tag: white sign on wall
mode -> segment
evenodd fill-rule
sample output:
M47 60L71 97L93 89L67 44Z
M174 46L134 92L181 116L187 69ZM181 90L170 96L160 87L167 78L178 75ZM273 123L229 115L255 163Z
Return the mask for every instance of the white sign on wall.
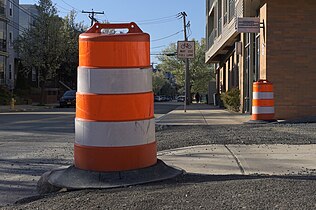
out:
M195 54L195 41L178 41L177 44L177 57L180 58L194 58Z

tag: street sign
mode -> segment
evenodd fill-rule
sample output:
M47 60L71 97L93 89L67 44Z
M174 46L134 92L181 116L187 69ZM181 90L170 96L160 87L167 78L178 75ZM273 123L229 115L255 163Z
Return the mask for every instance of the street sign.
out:
M194 58L195 54L195 41L178 41L177 44L177 57L180 58Z
M237 32L242 33L260 33L260 19L257 17L245 17L241 18L237 18L236 26Z

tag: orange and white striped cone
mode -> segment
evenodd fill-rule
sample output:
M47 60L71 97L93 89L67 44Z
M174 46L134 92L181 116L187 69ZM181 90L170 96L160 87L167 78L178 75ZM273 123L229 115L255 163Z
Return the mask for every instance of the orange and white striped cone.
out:
M148 34L142 32L135 23L121 24L105 24L95 23L87 32L80 35L79 44L78 87L76 101L75 135L74 154L74 165L67 168L54 170L43 174L38 183L38 190L42 193L47 193L59 188L74 189L99 188L111 188L151 182L172 178L184 172L169 166L157 159L156 142L155 138L154 103L152 88L152 70L150 66L150 39ZM102 29L121 29L126 28L130 31L126 34L101 34Z
M80 35L79 40L79 56L78 79L75 131L74 162L75 166L80 169L98 171L119 171L143 168L153 165L157 162L156 152L155 129L151 70L150 65L150 38L148 34L142 32L136 24L99 24L97 23L85 33ZM129 28L128 34L105 34L99 33L103 29L109 29L112 28Z
M252 116L250 121L248 122L253 123L262 123L273 122L277 121L274 118L275 113L274 108L274 101L273 84L270 82L266 80L260 80L258 81L253 83L253 90L252 111Z

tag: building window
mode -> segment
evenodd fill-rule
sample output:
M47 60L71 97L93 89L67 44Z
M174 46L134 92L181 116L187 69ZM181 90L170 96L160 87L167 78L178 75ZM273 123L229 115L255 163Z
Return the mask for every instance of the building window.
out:
M5 52L6 52L7 44L6 35L7 37L7 32L6 28L7 28L6 22L2 21L0 21L0 51Z
M219 0L218 3L218 14L217 12L218 16L218 36L222 34L222 27L223 23L222 18L222 0Z
M235 0L229 0L229 22L234 18L235 14Z
M9 34L9 46L12 47L13 47L13 32L10 31Z
M216 30L214 26L215 25L214 22L214 12L212 12L211 15L208 16L208 28L207 32L208 40L207 39L208 43L207 43L208 45L208 50L214 43L215 36L216 34Z
M5 58L4 56L0 56L0 84L4 84L5 74L4 69L5 71Z
M228 20L228 9L229 1L231 0L223 0L223 25L227 24Z
M12 2L9 2L9 14L12 18L13 14L13 7Z
M6 1L5 0L1 0L0 3L0 15L4 15L5 17L5 11L6 5L5 7Z

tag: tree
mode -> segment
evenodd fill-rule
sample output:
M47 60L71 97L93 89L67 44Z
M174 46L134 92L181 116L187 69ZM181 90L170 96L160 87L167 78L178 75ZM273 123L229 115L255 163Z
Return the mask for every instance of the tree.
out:
M214 79L213 70L212 72L209 65L205 64L205 54L206 44L205 39L202 39L201 42L196 41L195 48L195 58L190 60L190 72L191 80L190 78L191 86L191 91L194 92L207 93L208 87L208 82ZM161 63L157 66L164 71L169 71L175 76L177 85L179 85L181 92L184 88L185 76L185 64L184 59L179 59L175 56L166 56L171 52L177 52L176 44L172 42L167 48L162 51L164 55L158 56L158 59Z
M60 32L63 25L62 19L57 16L57 10L53 4L51 0L39 0L39 6L37 6L38 12L38 16L33 27L32 27L20 36L16 44L23 67L22 71L29 72L34 68L37 72L39 80L39 84L41 89L41 104L45 103L44 102L44 91L47 80L55 76L57 70L60 66L61 62L61 52L64 45L63 40L62 34Z
M79 36L84 30L83 23L75 23L75 19L76 15L75 11L71 11L63 20L63 25L61 30L62 36L63 41L65 44L61 51L61 64L57 72L57 77L58 81L61 81L65 83L69 86L73 88L76 86L77 70L78 65L79 61L79 50L78 52L79 44Z
M156 95L160 93L160 91L167 81L163 73L164 72L158 71L154 72L153 73L153 91Z

